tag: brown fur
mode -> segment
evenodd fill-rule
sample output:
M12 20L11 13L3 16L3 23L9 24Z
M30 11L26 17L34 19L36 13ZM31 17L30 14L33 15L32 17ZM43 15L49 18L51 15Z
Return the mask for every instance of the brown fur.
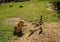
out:
M22 31L22 29L24 26L24 21L20 21L17 26L14 27L15 32L17 33L21 31Z

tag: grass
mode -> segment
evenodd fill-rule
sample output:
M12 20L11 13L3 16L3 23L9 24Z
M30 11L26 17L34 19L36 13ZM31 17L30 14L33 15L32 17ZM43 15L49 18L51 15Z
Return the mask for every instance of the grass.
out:
M60 21L57 16L59 15L55 12L57 11L50 11L46 9L46 5L43 4L43 2L15 2L11 3L2 3L0 6L0 42L10 42L8 41L15 38L13 35L13 28L14 26L10 24L7 24L3 22L6 18L15 17L20 17L24 19L24 20L31 21L35 21L39 22L40 16L41 14L43 17L43 22L60 22ZM23 5L23 7L21 8L18 7L21 5ZM13 7L10 7L11 4ZM2 30L2 31L1 32L1 30ZM4 30L6 31L3 31Z

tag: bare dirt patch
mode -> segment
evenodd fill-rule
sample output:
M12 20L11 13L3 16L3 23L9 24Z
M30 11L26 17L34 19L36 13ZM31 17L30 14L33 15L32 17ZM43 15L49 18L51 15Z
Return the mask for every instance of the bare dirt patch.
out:
M19 21L23 20L26 26L24 27L27 28L23 31L28 30L26 31L33 29L34 29L35 25L36 24L31 24L34 22L30 22L22 19L23 18L15 17L11 17L13 18L8 18L4 20L5 23L14 25L15 27L19 22Z
M60 42L60 22L57 22L45 23L42 25L43 33L39 35L39 30L40 32L39 27L34 27L34 25L32 25L32 22L25 21L24 21L26 25L27 23L27 25L24 30L25 35L24 35L16 40L10 41L13 42ZM6 23L17 24L20 20L24 20L20 18L9 18L5 20ZM30 33L29 29L30 30L34 30L32 29L38 29L36 32L29 37L28 36Z
M44 23L42 27L43 29L43 33L39 35L38 32L39 34L39 30L37 31L29 37L28 38L29 33L27 33L22 37L15 41L13 42L60 42L60 23L50 22L52 23Z
M6 23L13 24L14 25L18 24L19 21L24 20L19 17L10 17L12 18L8 18L3 21Z

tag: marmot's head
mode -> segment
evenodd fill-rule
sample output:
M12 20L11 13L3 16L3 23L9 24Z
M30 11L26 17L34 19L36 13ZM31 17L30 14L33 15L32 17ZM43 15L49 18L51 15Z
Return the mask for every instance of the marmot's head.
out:
M25 24L23 20L22 20L18 23L18 27L22 27L26 25L23 24Z

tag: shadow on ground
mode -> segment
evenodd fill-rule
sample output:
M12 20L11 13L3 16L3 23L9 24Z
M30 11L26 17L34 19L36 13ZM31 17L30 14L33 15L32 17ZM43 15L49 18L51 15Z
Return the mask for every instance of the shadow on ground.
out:
M24 34L23 35L22 31L17 33L14 31L13 35L15 36L22 37Z
M52 2L55 7L54 10L56 10L58 14L58 19L60 19L60 2Z

